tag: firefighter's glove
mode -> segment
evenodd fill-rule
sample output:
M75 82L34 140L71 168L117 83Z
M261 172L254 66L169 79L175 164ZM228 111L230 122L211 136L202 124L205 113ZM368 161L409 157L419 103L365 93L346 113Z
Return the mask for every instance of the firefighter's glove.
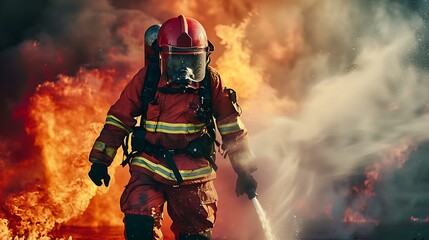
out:
M102 185L102 181L100 180L104 180L104 184L106 187L108 186L110 181L110 177L107 171L107 167L105 164L99 163L93 163L90 170L88 174L90 178L97 186L101 186Z
M236 191L237 196L243 195L245 193L249 197L247 198L252 199L258 195L256 193L257 183L253 176L249 173L239 173L237 179L235 193Z

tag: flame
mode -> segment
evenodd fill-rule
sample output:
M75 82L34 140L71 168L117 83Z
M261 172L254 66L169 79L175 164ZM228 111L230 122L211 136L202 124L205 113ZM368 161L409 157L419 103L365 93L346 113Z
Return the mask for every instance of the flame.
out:
M245 18L238 26L234 25L219 25L214 28L218 36L222 39L220 43L225 46L226 52L216 62L218 71L222 73L222 77L226 85L238 91L241 98L246 99L252 98L257 92L262 82L262 69L256 67L251 64L250 50L245 41L245 30L251 18Z
M0 236L3 240L3 238L8 239L12 237L11 233L8 227L8 225L9 221L6 219L0 219Z
M416 145L412 142L405 139L401 145L384 152L380 153L381 157L381 161L376 163L372 166L367 167L365 173L366 177L363 182L363 186L353 186L350 191L349 196L353 198L352 206L346 208L344 212L343 223L372 223L376 225L380 224L378 220L370 217L366 217L364 213L367 207L368 202L372 197L376 196L376 191L377 185L383 180L383 175L387 175L396 169L401 168L408 158L410 152L415 149ZM410 219L413 221L414 217Z
M344 215L343 222L346 223L372 223L376 225L378 225L379 221L375 219L364 217L362 213L359 211L363 211L364 210L363 208L358 211L354 211L354 210L350 208L346 208Z
M50 231L58 224L64 223L72 218L82 214L88 206L90 201L98 192L103 193L107 192L101 188L97 189L87 176L88 166L88 152L103 126L105 112L112 100L113 87L118 87L122 84L113 84L117 77L115 69L99 70L87 70L81 69L76 77L60 76L57 82L46 82L38 86L36 93L31 99L28 116L32 120L27 123L26 133L35 137L35 145L41 149L41 160L44 167L45 181L39 183L24 191L9 195L4 203L8 214L14 216L10 224L6 219L2 219L1 237L10 235L10 230L2 228L8 225L17 236L24 236L28 239L36 239L48 237ZM110 173L114 176L114 167Z

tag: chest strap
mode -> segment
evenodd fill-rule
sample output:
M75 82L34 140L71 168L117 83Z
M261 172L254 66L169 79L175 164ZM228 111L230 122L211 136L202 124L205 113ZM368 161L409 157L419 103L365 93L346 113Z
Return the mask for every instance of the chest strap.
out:
M214 170L217 171L218 167L215 162L213 156L213 143L207 134L205 134L201 137L190 141L188 145L184 148L174 149L167 149L163 147L154 145L144 140L139 151L135 151L132 155L129 156L129 160L143 152L149 155L159 158L165 158L168 166L173 172L178 184L183 183L183 179L178 169L173 157L178 154L184 154L191 157L195 158L202 157L206 159Z

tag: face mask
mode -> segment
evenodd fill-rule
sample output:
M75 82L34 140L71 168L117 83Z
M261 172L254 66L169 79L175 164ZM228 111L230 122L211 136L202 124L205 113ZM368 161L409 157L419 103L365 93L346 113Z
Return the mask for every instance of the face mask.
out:
M205 76L206 64L207 66L206 58L206 54L198 53L200 54L170 54L166 55L166 69L168 76L171 81L175 83L184 84L192 82L199 82L203 80Z

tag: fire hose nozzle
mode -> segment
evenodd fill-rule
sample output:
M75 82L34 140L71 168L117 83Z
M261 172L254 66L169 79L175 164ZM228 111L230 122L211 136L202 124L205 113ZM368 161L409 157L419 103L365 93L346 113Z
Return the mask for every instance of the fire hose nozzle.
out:
M256 192L250 191L248 192L247 193L249 200L251 200L258 197L258 194Z

